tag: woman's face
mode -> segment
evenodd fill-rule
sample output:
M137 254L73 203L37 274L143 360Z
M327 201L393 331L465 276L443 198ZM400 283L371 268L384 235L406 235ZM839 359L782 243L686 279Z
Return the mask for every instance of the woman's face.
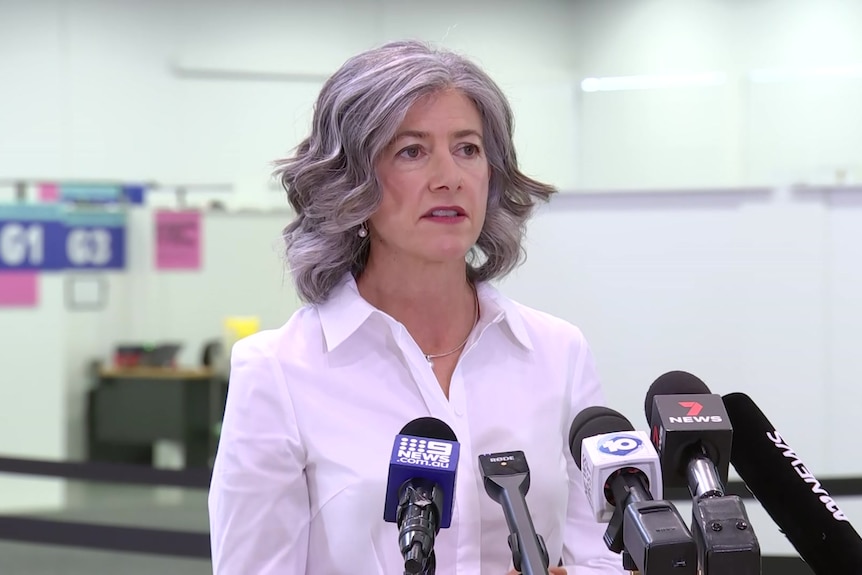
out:
M399 260L418 260L426 263L463 262L465 255L477 240L484 224L489 186L489 165L485 154L481 116L471 100L458 91L448 90L422 98L411 107L400 126L393 141L384 149L375 165L377 177L382 187L382 197L380 207L370 219L371 248L374 258L389 257Z

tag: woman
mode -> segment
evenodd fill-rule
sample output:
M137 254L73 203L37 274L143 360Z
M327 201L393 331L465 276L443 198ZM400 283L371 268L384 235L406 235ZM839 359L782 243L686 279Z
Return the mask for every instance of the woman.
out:
M438 574L505 575L513 566L502 509L484 493L477 457L484 453L524 450L531 469L531 487L527 496L537 531L546 541L554 574L593 575L621 572L621 558L607 551L602 541L603 527L592 520L577 469L566 446L568 427L580 409L603 401L589 349L580 332L568 323L510 301L489 284L518 265L525 223L536 201L547 199L554 189L519 173L512 141L512 113L501 91L485 73L464 58L414 42L394 42L351 58L324 85L316 103L311 132L294 156L279 163L280 177L297 217L285 229L288 262L299 293L308 303L282 327L241 340L233 349L230 388L209 499L214 570L218 575L278 574L401 574L404 569L395 525L382 520L390 450L404 424L423 415L438 418L452 427L461 445L452 527L439 531L435 546Z

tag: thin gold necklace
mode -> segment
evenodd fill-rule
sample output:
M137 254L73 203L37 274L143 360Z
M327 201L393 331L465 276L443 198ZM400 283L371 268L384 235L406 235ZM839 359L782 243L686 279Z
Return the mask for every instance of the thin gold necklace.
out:
M434 354L427 354L423 353L429 365L433 368L433 360L437 358L448 356L460 350L465 346L478 322L479 316L479 306L478 295L474 286L471 287L474 294L475 308L473 325L469 331L464 341L456 347L449 351L444 353Z

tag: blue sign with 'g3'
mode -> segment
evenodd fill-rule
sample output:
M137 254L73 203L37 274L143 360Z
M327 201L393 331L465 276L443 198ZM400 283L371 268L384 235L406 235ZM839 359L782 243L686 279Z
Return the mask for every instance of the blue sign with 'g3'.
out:
M58 246L58 250L65 252L65 269L121 269L125 267L126 239L125 214L116 212L68 213L64 220L66 230L64 246Z
M606 454L620 456L628 455L636 451L642 447L643 443L641 439L635 436L626 434L613 434L603 438L599 441L598 446L599 451Z

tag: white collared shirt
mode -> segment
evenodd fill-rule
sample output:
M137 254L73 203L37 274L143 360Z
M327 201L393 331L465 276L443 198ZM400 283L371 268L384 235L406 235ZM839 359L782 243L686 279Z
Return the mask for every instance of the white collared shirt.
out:
M302 307L283 327L249 336L234 346L227 404L209 497L213 565L215 575L402 575L404 567L399 549L397 526L382 520L390 455L395 436L412 419L431 415L453 428L461 447L451 528L441 529L436 538L437 575L505 575L513 567L503 509L486 494L478 464L480 454L522 450L530 467L530 488L526 497L536 531L544 537L552 566L562 562L570 575L623 574L621 557L608 551L601 537L606 527L593 521L578 470L567 447L568 428L580 409L603 402L591 354L581 332L569 323L510 301L489 284L478 285L481 319L468 340L452 377L448 400L424 356L404 326L363 299L349 274L324 304Z

